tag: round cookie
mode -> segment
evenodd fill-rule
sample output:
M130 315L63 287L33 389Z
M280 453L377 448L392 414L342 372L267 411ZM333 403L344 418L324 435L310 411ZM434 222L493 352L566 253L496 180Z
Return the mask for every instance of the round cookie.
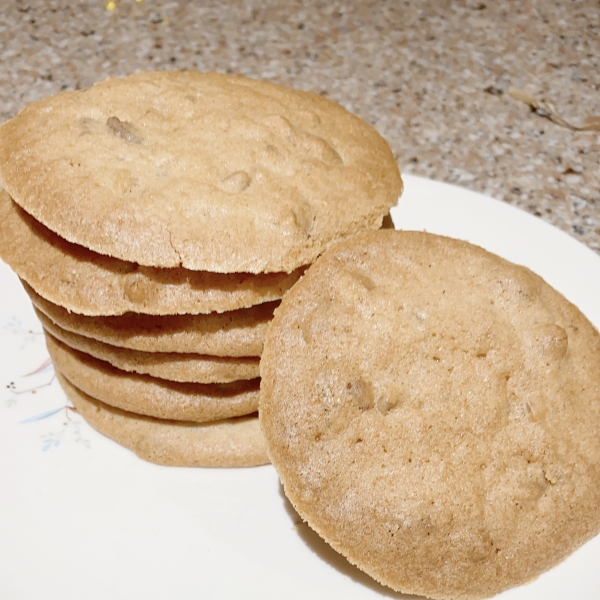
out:
M31 104L0 127L0 179L5 189L27 212L63 238L94 251L140 265L226 273L290 272L312 262L332 242L366 228L378 229L385 214L397 202L402 186L396 162L389 146L373 128L332 101L318 95L250 79L214 73L161 71L107 79L85 90L63 92Z
M257 357L261 354L266 331L278 301L260 304L244 309L222 313L212 313L205 315L168 315L158 316L130 313L118 316L100 316L92 317L71 312L46 300L34 291L26 282L21 281L34 306L62 329L115 346L147 352L167 352L190 353L230 357Z
M120 410L94 399L74 386L57 370L57 379L77 410L90 425L102 434L137 454L140 458L159 465L189 467L251 467L269 463L264 440L256 415L200 424L195 423L159 420Z
M46 332L46 344L51 358L56 368L74 385L91 396L105 403L133 413L155 417L160 419L204 422L249 414L257 410L259 398L259 380L238 381L224 384L208 384L173 382L146 375L125 372L79 351L70 348Z
M579 310L532 272L467 243L419 232L380 231L363 233L325 253L282 301L268 330L261 362L261 399L259 412L270 458L282 479L286 495L309 525L348 560L394 590L441 599L485 598L533 579L600 531L600 335Z
M247 273L224 274L190 270L183 268L164 269L141 266L99 254L64 240L39 223L14 203L5 191L0 190L0 220L3 224L0 240L0 257L41 296L53 303L80 314L91 316L106 315L122 315L128 311L156 315L221 313L279 299L301 276L303 268L290 273L251 274Z
M145 352L120 348L61 329L42 313L36 309L36 313L46 332L71 348L90 355L95 358L107 362L116 368L124 371L144 374L171 381L203 383L227 383L233 381L255 379L259 376L259 358L236 358L204 356L192 354Z

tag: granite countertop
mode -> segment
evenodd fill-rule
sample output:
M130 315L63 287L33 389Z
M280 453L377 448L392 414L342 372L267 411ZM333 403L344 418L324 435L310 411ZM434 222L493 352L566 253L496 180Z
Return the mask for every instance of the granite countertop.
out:
M461 185L516 205L550 222L600 253L600 131L570 129L583 125L588 117L600 118L600 3L596 0L466 1L368 0L345 2L314 0L250 0L189 2L160 0L16 0L3 5L0 14L0 120L8 119L27 103L61 90L85 87L109 75L124 75L138 70L171 69L214 70L270 79L331 97L375 126L392 146L402 171ZM529 103L518 99L512 87L530 93ZM537 99L542 103L536 111L530 107Z

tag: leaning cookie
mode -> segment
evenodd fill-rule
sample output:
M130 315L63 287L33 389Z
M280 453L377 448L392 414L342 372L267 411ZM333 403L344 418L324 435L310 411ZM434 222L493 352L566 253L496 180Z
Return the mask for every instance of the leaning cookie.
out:
M270 457L282 480L286 495L309 525L351 562L394 590L440 599L472 599L488 597L536 578L600 531L600 335L580 311L535 274L465 242L418 232L379 231L360 234L324 254L284 299L268 331L262 358L260 417Z
M203 424L160 420L131 413L107 405L86 394L71 384L58 370L57 378L75 408L92 427L107 437L130 450L143 459L160 465L190 467L251 467L269 463L266 452L264 438L260 430L258 419L255 415L235 418Z

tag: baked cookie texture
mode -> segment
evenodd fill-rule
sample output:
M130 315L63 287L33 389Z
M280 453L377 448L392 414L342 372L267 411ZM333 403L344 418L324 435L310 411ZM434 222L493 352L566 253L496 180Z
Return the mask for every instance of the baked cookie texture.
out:
M259 379L244 380L221 384L203 384L191 382L178 382L124 371L82 352L73 349L59 341L46 331L46 345L55 367L77 388L106 404L131 412L161 419L198 422L206 422L253 413L257 411L259 399Z
M43 326L44 330L58 340L71 348L106 362L123 371L144 374L171 381L202 383L228 383L234 381L255 379L259 377L259 357L238 358L182 353L147 352L116 347L94 339L67 331L54 324L46 315L36 309L36 314Z
M170 421L146 417L109 406L91 397L74 386L58 370L57 378L76 409L92 427L107 437L132 451L144 460L164 466L199 467L252 467L269 463L264 440L256 415L205 423L197 423Z
M261 365L260 418L270 458L279 473L285 492L301 516L335 549L380 582L396 590L441 599L481 599L529 581L556 564L600 530L600 334L579 310L535 274L468 243L420 232L380 231L362 233L326 252L284 298L268 330Z
M153 315L198 314L222 313L280 299L302 274L304 269L299 268L290 273L251 274L247 273L224 274L180 268L166 269L142 266L96 253L86 248L69 242L52 232L17 206L6 192L0 190L0 219L4 225L0 241L0 257L43 298L77 314L88 316L118 316L130 312Z
M108 79L85 90L66 92L32 103L0 127L0 180L11 197L35 219L66 240L99 253L144 266L230 273L290 272L310 263L334 241L365 228L378 229L384 216L396 202L403 186L390 148L374 129L332 101L317 95L260 81L214 73L163 71Z
M247 308L223 313L212 313L205 315L171 315L157 316L130 312L120 316L87 316L71 312L61 306L51 303L39 295L26 282L21 281L35 308L47 316L54 324L67 331L115 346L147 352L164 352L193 353L224 357L257 357L261 355L267 327L279 302L264 303Z

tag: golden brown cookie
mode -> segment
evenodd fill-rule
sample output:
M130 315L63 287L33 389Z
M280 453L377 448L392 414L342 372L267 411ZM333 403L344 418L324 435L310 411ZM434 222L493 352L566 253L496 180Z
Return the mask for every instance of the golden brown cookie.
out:
M268 463L264 441L256 415L235 418L202 424L189 422L167 421L139 415L112 407L92 398L71 384L67 378L57 371L57 378L75 408L91 426L104 435L137 454L140 458L160 465L190 467L251 467Z
M127 411L163 419L202 422L249 414L257 410L259 395L259 380L240 381L223 384L208 384L173 382L146 375L130 373L117 369L110 364L70 348L46 332L46 342L50 356L55 366L74 385L86 393L103 402Z
M144 352L111 346L102 342L61 329L42 313L35 311L45 330L69 347L106 362L118 369L129 372L144 374L171 381L203 383L227 383L233 381L255 379L259 376L259 358L243 358L215 357L193 354Z
M254 275L247 273L224 274L194 271L182 268L165 269L146 267L101 255L66 241L50 231L17 206L4 190L0 190L0 221L4 224L0 233L0 257L39 294L51 302L76 313L93 316L104 315L121 315L129 311L154 315L195 314L230 311L278 299L293 285L303 272L301 268L290 274L276 273Z
M385 214L396 203L402 187L396 162L389 146L373 128L332 101L315 94L260 81L214 73L161 71L107 79L86 90L67 91L31 104L0 127L0 179L5 189L28 213L64 239L99 253L144 266L228 273L290 272L311 262L332 242L366 228L378 229Z
M173 315L157 316L129 313L120 316L92 317L70 312L62 307L47 301L33 290L25 281L21 281L36 308L47 316L62 329L116 346L147 352L171 352L204 354L214 356L251 357L260 356L267 327L279 302L264 303L244 309L222 313L212 313L205 315Z
M532 580L600 531L600 334L579 310L535 274L467 243L419 232L380 231L363 233L325 253L283 300L267 333L261 364L260 418L271 459L295 508L311 527L354 564L393 589L439 599L477 599Z

